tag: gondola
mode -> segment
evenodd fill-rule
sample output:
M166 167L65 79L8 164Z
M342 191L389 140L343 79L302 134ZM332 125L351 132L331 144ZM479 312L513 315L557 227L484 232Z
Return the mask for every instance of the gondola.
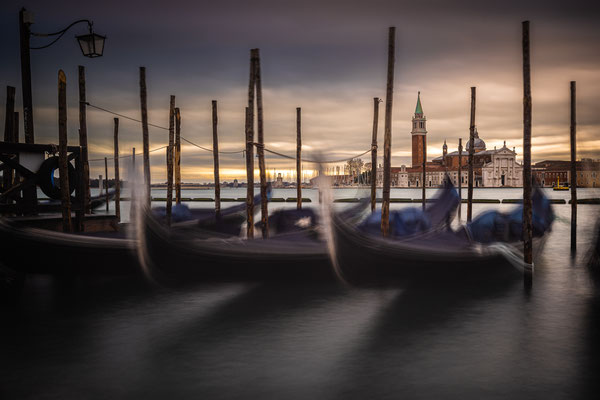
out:
M136 235L131 225L124 223L119 231L103 232L88 232L66 233L24 226L7 218L0 218L0 241L3 245L3 250L0 254L0 262L6 267L22 273L34 273L64 275L112 275L135 274L140 272L138 260ZM190 232L208 237L218 234L228 238L232 232L239 232L242 222L239 217L240 207L234 206L223 210L217 218L213 210L204 209L191 211L192 220L173 224L173 231ZM258 195L254 201L260 200Z
M494 240L493 234L481 239L481 232L474 229L482 226L465 225L454 231L448 225L400 238L385 238L378 234L359 229L337 214L333 214L331 219L332 223L332 260L337 273L341 279L356 285L374 285L381 286L401 284L412 282L433 282L445 284L495 282L510 280L523 276L525 270L531 270L534 266L524 264L522 253L523 243L519 240ZM544 235L549 229L553 216L550 204L538 188L534 194L534 217L538 210L537 218L546 224L539 235L535 239L535 245L542 242ZM485 220L489 215L482 215L480 222ZM509 215L518 215L518 209ZM474 238L475 233L480 236Z
M304 281L336 280L337 276L332 268L327 243L322 232L313 226L305 228L296 222L312 215L305 209L304 214L294 210L287 210L270 218L270 226L276 227L277 232L267 240L236 238L215 234L210 237L199 236L191 232L174 231L166 227L149 212L144 219L143 240L140 244L144 267L148 276L160 282L172 283L183 282L190 280L232 280L255 281L275 280ZM428 210L434 227L446 224L451 217L457 204L448 207L448 201L435 202ZM351 224L355 224L368 206L368 201L361 202L339 213L337 217Z

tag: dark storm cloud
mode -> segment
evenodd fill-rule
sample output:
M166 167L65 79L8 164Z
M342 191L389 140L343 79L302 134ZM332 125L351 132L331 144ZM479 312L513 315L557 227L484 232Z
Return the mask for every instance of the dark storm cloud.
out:
M535 158L566 157L568 149L568 81L577 80L581 154L598 157L600 66L600 30L597 26L600 9L598 2L515 1L511 2L458 1L307 1L217 1L53 2L30 2L26 6L36 14L34 31L53 31L80 17L93 19L98 32L108 35L105 57L93 60L82 59L71 36L86 29L76 28L52 48L32 53L36 137L38 141L56 141L56 73L62 67L68 75L70 138L77 139L77 63L87 67L89 101L139 119L138 66L145 65L148 71L150 122L167 126L169 94L175 94L182 110L184 135L210 148L210 99L219 99L221 148L238 149L242 144L249 48L261 48L267 143L290 154L294 147L294 109L303 106L303 140L307 152L326 149L336 156L356 154L368 148L372 97L385 95L386 42L387 26L397 26L397 56L393 150L396 163L406 162L410 154L410 118L419 89L428 121L428 154L441 153L441 144L446 138L451 149L468 133L469 86L478 86L478 128L490 148L507 140L509 146L520 147L522 131L521 112L522 90L520 32L522 19L532 20L532 44ZM17 12L21 4L2 4L0 35L4 38L0 49L5 56L0 68L3 83L19 87L19 73ZM112 116L91 109L88 116L92 157L101 157L111 152ZM210 179L210 155L185 147L183 165L194 179ZM141 148L141 128L133 122L122 121L122 149ZM222 160L223 168L242 169L244 160L229 155ZM166 132L154 128L151 132L152 148L166 143ZM158 173L162 170L163 156L157 153L153 158ZM270 165L285 167L288 162L270 159Z

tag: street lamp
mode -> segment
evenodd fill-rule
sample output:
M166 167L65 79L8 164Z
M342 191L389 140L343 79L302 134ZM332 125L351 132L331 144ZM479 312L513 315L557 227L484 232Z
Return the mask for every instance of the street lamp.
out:
M37 50L49 47L58 41L70 28L79 23L87 23L90 33L77 36L76 37L83 55L92 58L103 56L105 36L100 35L93 32L93 23L86 19L77 20L58 32L48 33L35 33L30 31L30 25L33 24L33 15L24 8L21 8L19 15L20 37L21 63L22 86L23 98L24 129L25 143L34 143L33 116L31 78L30 55L30 49ZM30 40L31 36L40 37L57 37L49 43L45 45L37 47L30 47Z

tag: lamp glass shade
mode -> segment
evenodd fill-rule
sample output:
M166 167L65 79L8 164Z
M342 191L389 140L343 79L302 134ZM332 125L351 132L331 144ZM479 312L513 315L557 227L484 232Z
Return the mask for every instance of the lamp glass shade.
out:
M99 57L103 55L105 36L100 35L93 33L88 34L76 36L82 52L84 56L92 58Z

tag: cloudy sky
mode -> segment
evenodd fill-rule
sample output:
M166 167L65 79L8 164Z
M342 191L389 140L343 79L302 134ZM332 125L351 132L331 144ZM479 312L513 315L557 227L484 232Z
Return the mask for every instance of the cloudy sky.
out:
M85 32L85 25L76 26L51 48L31 51L36 143L57 143L57 71L62 68L68 77L69 139L77 144L78 116L77 65L86 65L88 102L136 118L140 118L138 66L147 67L149 122L167 127L169 95L174 94L182 115L182 136L206 147L212 147L210 101L219 100L220 150L242 150L250 48L260 48L265 112L265 139L268 147L292 155L295 150L295 107L303 107L303 152L308 156L320 150L333 159L361 153L370 147L373 97L385 97L387 27L397 26L397 55L393 121L393 166L410 162L410 120L419 90L428 123L428 156L439 156L444 138L453 151L459 139L468 137L470 86L477 86L477 127L488 147L501 146L504 140L521 154L522 134L521 20L531 20L533 119L533 160L569 158L569 81L577 80L578 110L578 157L600 158L600 3L588 1L408 1L398 0L342 1L332 0L180 1L28 1L24 4L10 1L0 4L1 55L0 74L2 85L17 86L17 108L21 107L18 31L18 11L23 5L35 14L34 32L55 32L78 18L92 19L96 32L107 35L104 57L91 60L82 56L73 36ZM90 159L112 155L112 115L89 108L88 117ZM210 181L212 176L212 154L185 144L182 157L183 181ZM121 151L130 153L132 146L141 151L141 125L121 119ZM221 155L222 179L244 178L244 161L240 155ZM164 151L152 155L153 182L165 181ZM150 128L151 149L166 144L167 131ZM269 157L267 168L294 168L293 162ZM100 174L104 163L92 163L92 175ZM380 141L383 137L383 106L380 117ZM33 37L32 47L48 41ZM1 106L0 117L3 122L5 109Z

